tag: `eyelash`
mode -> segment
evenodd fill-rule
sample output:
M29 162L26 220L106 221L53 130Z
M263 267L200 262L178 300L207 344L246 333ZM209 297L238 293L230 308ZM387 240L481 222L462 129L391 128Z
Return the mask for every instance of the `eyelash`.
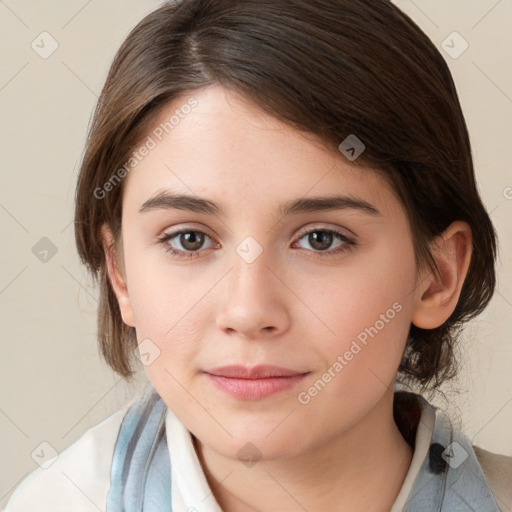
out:
M356 242L340 232L330 229L313 228L300 234L296 240L299 240L313 232L329 233L345 244L333 250L327 251L314 251L312 252L321 256L313 256L322 258L335 256L339 254L352 250L357 244ZM168 242L179 235L187 233L199 233L211 238L207 233L199 229L183 229L175 232L166 234L157 240L165 246L165 251L177 259L188 260L195 258L195 255L201 252L201 250L195 251L185 251L177 250L167 244Z

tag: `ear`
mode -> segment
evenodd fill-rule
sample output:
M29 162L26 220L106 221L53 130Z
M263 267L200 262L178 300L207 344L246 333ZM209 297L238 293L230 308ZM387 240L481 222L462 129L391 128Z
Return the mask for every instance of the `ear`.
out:
M439 270L439 274L432 269L426 270L420 275L420 283L417 288L412 318L412 323L419 328L428 329L433 329L440 326L448 319L455 309L470 265L472 250L472 239L471 228L465 221L455 221L442 234L435 239L431 245L432 254Z
M113 234L107 225L103 225L101 231L102 244L105 254L108 277L117 299L123 321L129 326L135 327L134 317L132 309L122 261L122 253L120 249L116 252L116 246Z

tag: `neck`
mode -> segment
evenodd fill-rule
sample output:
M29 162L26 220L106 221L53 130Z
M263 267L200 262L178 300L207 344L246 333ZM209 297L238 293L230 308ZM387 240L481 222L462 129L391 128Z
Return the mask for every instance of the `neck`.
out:
M388 512L396 499L410 466L413 451L400 432L393 418L393 392L391 391L357 424L321 445L286 459L259 461L254 466L246 467L239 461L224 457L195 439L196 450L212 492L224 512L253 512L281 510L294 511L314 510Z

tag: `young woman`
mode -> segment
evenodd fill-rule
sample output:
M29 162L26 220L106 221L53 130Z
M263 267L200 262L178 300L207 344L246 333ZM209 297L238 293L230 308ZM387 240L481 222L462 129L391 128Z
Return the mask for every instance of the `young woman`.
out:
M114 371L129 379L138 353L151 382L144 394L83 436L44 470L35 471L15 492L6 510L61 510L245 512L349 510L353 512L505 511L511 508L512 459L477 448L451 424L449 415L431 405L421 394L399 391L398 384L415 385L423 392L434 390L455 374L454 347L463 324L484 309L495 291L495 231L477 191L466 125L448 67L434 45L412 21L387 0L186 0L166 4L142 20L124 42L112 65L91 126L76 195L76 239L81 258L100 282L99 335L101 352Z

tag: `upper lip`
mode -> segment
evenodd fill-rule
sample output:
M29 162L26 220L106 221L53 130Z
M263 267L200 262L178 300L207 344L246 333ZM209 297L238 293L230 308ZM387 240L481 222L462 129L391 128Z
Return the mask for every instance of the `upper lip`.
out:
M260 365L252 367L248 367L241 365L233 365L229 366L219 367L208 370L204 372L213 375L231 378L250 379L260 379L276 377L288 377L297 375L301 375L308 372L303 372L272 365Z

